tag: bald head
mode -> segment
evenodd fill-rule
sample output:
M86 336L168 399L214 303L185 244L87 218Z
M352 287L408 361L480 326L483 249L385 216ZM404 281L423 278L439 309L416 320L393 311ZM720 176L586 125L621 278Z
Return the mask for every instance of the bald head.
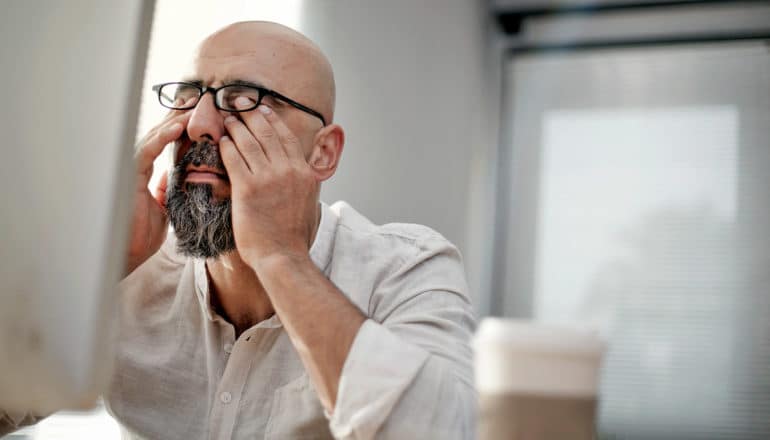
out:
M333 119L335 100L335 83L331 65L318 46L303 35L285 26L275 23L259 21L249 21L232 24L216 32L207 38L200 44L195 60L195 69L200 73L204 72L212 78L199 78L209 83L217 78L226 80L243 79L254 80L307 106L320 112L329 124Z

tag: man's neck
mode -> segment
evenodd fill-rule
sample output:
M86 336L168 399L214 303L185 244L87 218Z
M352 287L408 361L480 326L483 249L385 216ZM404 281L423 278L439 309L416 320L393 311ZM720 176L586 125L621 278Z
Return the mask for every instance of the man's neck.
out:
M206 266L209 277L209 285L211 304L212 308L235 327L236 337L252 326L271 317L274 313L273 307L263 287L255 273L241 258L237 251L233 251L214 260L206 260Z
M237 250L216 258L205 261L209 280L210 299L212 308L235 327L236 337L254 325L271 317L276 312L265 290L254 271L248 264L244 262ZM317 203L316 217L309 246L313 244L320 225L321 211L321 204Z

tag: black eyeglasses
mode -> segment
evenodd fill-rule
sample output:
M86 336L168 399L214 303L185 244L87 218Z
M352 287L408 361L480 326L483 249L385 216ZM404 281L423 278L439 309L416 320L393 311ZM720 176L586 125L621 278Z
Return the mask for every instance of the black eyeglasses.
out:
M271 97L284 102L300 110L320 119L324 126L327 126L324 117L318 112L291 99L277 92L257 85L236 83L215 88L203 86L199 84L188 82L169 82L153 86L152 90L157 92L160 104L170 109L179 110L193 109L198 103L205 93L211 92L215 97L214 101L216 108L230 112L242 112L254 110L260 105L265 97ZM253 104L245 108L237 108L235 102L238 97L245 97Z

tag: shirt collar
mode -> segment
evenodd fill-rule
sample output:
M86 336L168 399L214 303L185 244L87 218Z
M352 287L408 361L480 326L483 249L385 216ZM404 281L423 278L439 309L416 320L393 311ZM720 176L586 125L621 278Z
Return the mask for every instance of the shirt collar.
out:
M310 248L309 253L311 259L316 266L328 277L328 270L332 257L334 241L339 219L338 215L324 202L320 202L321 214L318 228L313 242ZM195 291L206 317L210 320L221 319L213 310L211 306L208 274L206 268L204 259L195 258L192 259L194 278Z
M332 257L335 239L339 218L337 214L324 202L320 202L321 212L321 216L318 229L312 245L309 252L311 259L318 268L328 277L328 270Z

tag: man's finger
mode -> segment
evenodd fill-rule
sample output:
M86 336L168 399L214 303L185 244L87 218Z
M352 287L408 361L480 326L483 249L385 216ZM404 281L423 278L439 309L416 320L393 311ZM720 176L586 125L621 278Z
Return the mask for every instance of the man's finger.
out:
M258 108L259 112L267 123L272 127L273 132L277 134L279 146L281 145L287 157L291 160L300 160L304 161L304 154L301 143L295 134L288 128L277 114L269 107L261 104Z
M233 116L228 116L225 120L225 126L230 136L230 141L234 142L243 159L251 171L255 168L266 164L268 160L262 145L260 143L243 123Z
M251 169L241 152L229 136L221 136L219 143L219 147L220 155L229 177L230 177L231 187L235 181L240 178L245 178L251 174Z
M138 143L135 154L139 169L145 172L150 166L152 161L159 156L165 146L179 137L182 134L176 124L181 123L185 127L191 114L188 110L170 110L156 126L147 133ZM181 106L189 103L196 98L192 98L184 103L180 97L173 103ZM147 164L149 158L150 165Z
M159 204L160 205L165 208L167 188L168 182L168 171L165 171L162 175L159 182L155 192L154 197Z
M137 168L140 174L146 174L151 170L153 161L159 156L167 144L174 141L180 137L189 118L190 112L179 115L156 127L144 138L140 142L139 147L136 153Z
M270 124L265 118L261 112L253 111L239 113L245 125L257 141L262 147L266 157L273 165L277 165L282 162L286 161L287 155L285 150L278 135ZM244 97L238 97L235 102L237 107L243 109L253 105L252 101Z

